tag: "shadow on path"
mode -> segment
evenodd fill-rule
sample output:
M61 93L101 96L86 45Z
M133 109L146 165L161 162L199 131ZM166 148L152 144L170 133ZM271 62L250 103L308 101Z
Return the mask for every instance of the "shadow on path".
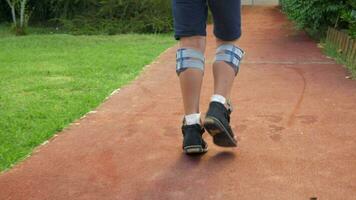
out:
M216 192L212 183L216 182L217 183L220 178L225 179L222 174L227 169L231 167L231 164L236 163L237 157L237 152L231 151L224 151L216 152L212 149L208 153L199 155L186 155L183 153L179 156L176 162L166 169L161 169L162 173L146 185L142 185L143 191L139 191L135 199L191 199L216 196ZM197 192L197 187L204 187L206 192L204 193Z

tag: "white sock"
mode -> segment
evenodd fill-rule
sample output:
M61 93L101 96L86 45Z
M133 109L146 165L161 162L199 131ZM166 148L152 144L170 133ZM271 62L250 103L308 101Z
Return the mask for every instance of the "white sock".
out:
M226 98L221 95L214 94L213 96L212 94L211 101L212 102L218 102L224 105L225 105L226 101Z
M186 115L184 116L185 120L185 124L188 125L200 124L200 113L196 113L192 114Z

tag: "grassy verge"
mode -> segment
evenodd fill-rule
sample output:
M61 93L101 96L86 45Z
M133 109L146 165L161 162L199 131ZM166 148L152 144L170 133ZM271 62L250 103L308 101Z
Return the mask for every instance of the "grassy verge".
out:
M18 37L12 36L4 31L0 31L0 168L1 172L31 153L32 149L51 137L70 123L96 107L114 90L127 83L139 74L144 65L149 63L164 50L175 43L170 35L137 35L133 34L113 36L76 36L55 34L51 35L33 35Z
M29 35L49 34L60 34L67 33L63 30L58 29L51 27L29 27L26 29L26 33ZM8 23L1 23L0 26L0 38L5 37L13 36L14 34L14 33L11 29L11 25Z
M324 42L323 45L323 50L326 55L335 59L337 63L342 64L348 69L353 79L356 79L356 63L353 63L347 60L347 58L339 52L337 47L334 45L328 42Z

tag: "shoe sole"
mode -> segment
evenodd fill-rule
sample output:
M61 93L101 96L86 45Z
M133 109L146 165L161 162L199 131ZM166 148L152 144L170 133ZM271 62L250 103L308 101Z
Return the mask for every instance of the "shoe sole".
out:
M187 146L183 148L184 153L187 154L199 154L207 152L208 148L207 147L205 148L202 147L202 145L189 145L191 146Z
M216 118L211 116L207 116L204 121L204 127L213 138L213 140L214 144L215 144L222 147L237 147L237 142L229 133L226 129L224 125L217 119Z

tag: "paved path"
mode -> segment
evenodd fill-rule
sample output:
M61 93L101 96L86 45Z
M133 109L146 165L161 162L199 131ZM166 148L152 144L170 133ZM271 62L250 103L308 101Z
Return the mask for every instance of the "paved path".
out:
M304 34L293 31L278 9L271 7L244 8L243 14L244 24L244 35L239 44L248 52L237 82L234 86L233 99L235 110L232 117L232 124L240 139L240 147L236 149L224 149L214 146L208 136L210 150L206 155L199 157L187 157L181 153L181 138L180 127L182 112L182 104L175 70L174 56L176 47L171 48L162 55L132 84L123 88L98 108L97 112L89 115L61 133L48 144L38 149L36 153L18 166L0 176L0 199L32 200L51 199L69 200L110 199L231 199L251 200L261 199L282 200L308 200L313 197L323 200L351 200L356 198L356 82L344 78L346 73L343 67L322 55L316 44ZM205 112L212 90L211 63L214 51L213 40L210 33L207 50L208 62L205 76L201 108Z

